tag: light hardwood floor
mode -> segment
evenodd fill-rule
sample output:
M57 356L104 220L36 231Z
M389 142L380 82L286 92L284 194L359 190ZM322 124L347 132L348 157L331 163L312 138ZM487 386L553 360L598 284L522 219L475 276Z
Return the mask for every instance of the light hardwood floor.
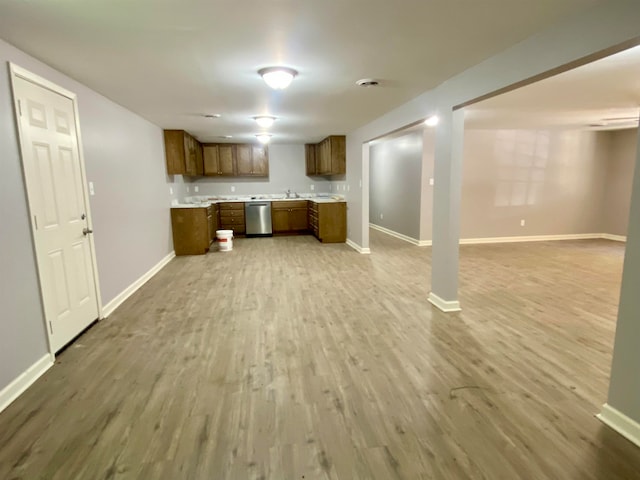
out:
M461 314L442 314L428 303L430 252L372 230L372 256L360 255L343 244L323 245L307 236L235 240L233 252L176 258L106 320L96 325L58 357L57 365L0 415L0 479L484 479L640 479L640 450L593 418L606 400L624 245L608 241L574 241L461 247Z

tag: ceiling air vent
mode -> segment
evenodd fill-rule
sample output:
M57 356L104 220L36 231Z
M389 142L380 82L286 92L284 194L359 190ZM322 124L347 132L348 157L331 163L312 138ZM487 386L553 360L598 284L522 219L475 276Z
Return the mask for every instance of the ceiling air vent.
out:
M372 87L377 86L379 85L379 81L375 80L376 79L364 78L366 79L361 79L356 82L356 85L362 87Z

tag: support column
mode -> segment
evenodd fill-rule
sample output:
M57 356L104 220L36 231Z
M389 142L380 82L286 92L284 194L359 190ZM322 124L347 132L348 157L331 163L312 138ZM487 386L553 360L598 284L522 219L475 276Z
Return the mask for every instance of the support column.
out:
M464 110L453 111L439 112L440 122L436 129L433 203L432 262L430 302L443 311L448 312L461 311L458 299L459 239L460 232L460 209L464 130Z
M618 314L610 382L608 400L598 418L640 447L640 297L638 293L640 282L640 137L639 135L634 175L632 195L621 291Z

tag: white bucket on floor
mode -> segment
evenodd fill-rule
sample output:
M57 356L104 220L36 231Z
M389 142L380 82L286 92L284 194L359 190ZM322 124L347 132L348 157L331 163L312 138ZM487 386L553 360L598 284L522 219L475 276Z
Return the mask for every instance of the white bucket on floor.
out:
M216 230L216 234L218 241L219 247L219 251L231 251L233 247L233 230Z

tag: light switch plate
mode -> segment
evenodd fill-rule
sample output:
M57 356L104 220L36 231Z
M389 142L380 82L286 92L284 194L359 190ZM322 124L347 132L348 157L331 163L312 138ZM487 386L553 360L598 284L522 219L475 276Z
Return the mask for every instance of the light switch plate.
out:
M350 185L347 184L347 191L350 191Z
M89 188L89 192L91 196L95 195L94 185L93 182L88 182Z
M312 183L310 186L310 190L313 191L314 191L315 187Z
M525 225L525 220L523 219L521 219L520 224L520 226L524 227Z
M199 188L198 186L194 186L194 192L199 192Z
M169 187L169 194L172 195L173 195L173 188L171 187Z
M235 192L235 186L231 186L230 189L232 193Z
M429 185L432 186L434 185L434 178L430 178L429 181Z

